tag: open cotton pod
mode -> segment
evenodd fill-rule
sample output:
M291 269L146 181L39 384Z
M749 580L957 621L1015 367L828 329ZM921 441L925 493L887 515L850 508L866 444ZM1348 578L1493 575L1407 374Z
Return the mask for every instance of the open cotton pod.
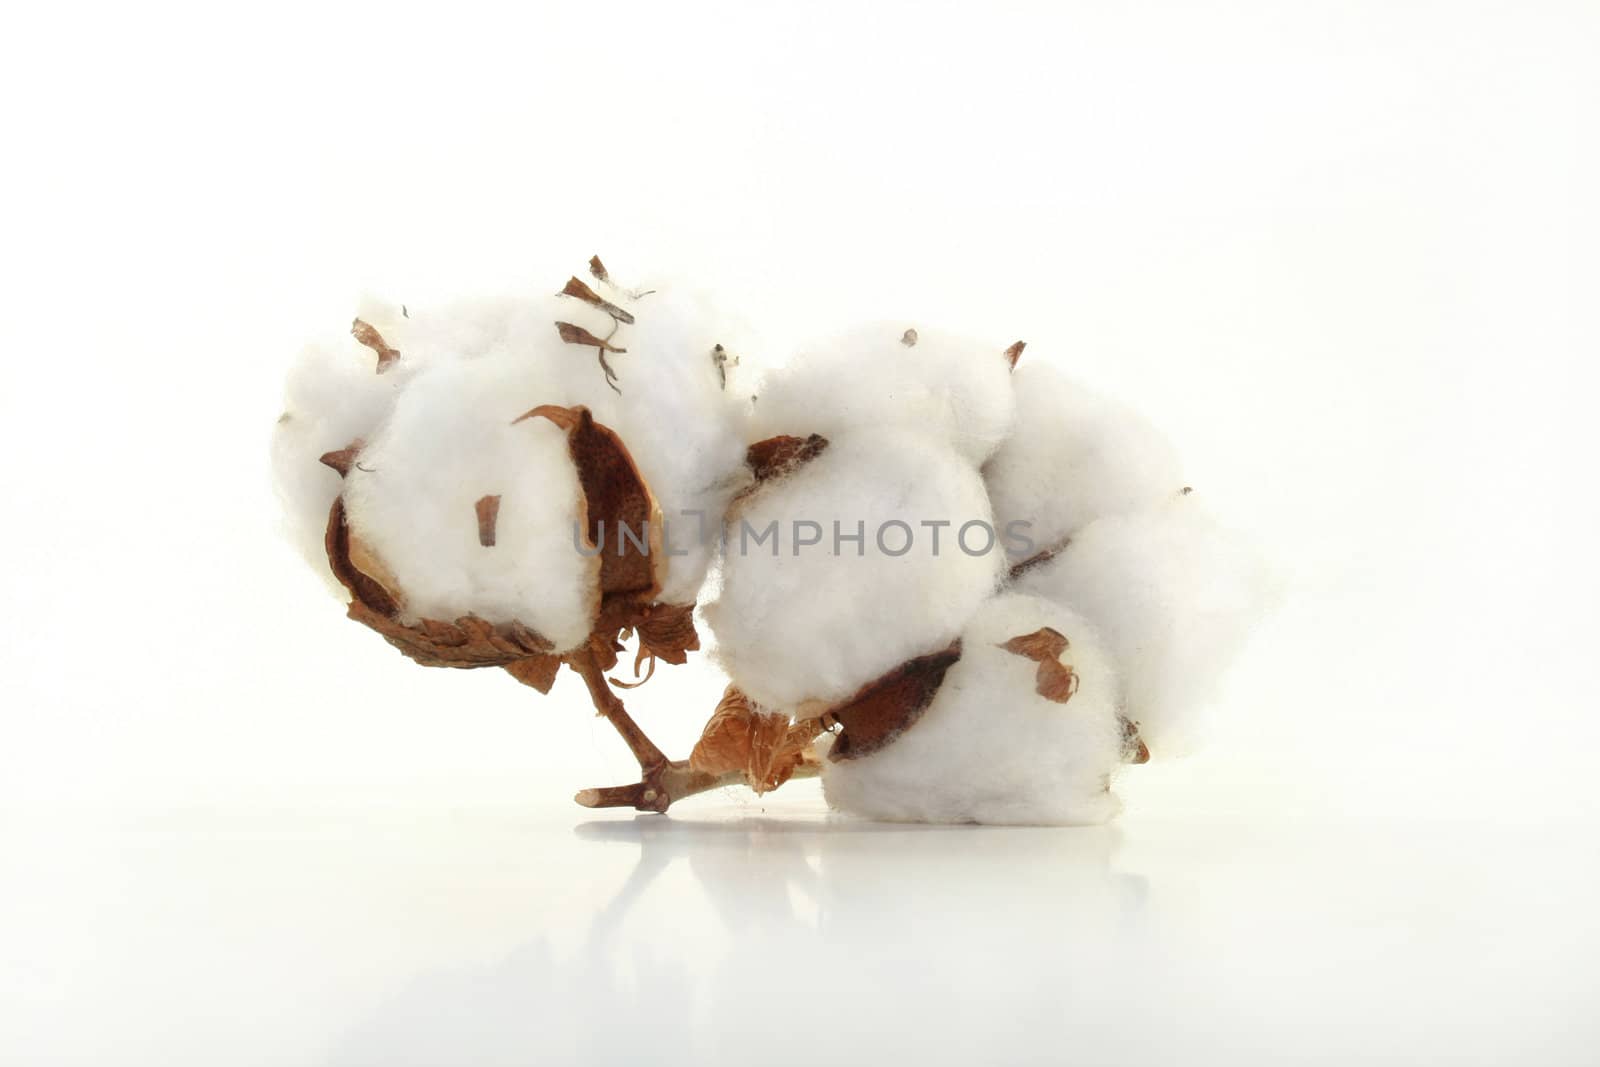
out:
M361 566L390 591L403 621L448 620L471 614L496 624L520 622L544 638L552 652L566 652L588 638L598 612L601 555L582 555L576 532L584 528L586 500L564 429L548 418L520 418L535 381L528 365L500 356L425 371L400 399L380 430L353 455L346 467L343 505Z
M1195 494L1176 493L1160 505L1144 511L1101 519L1080 530L1062 552L1017 576L1016 590L1041 596L1084 615L1096 628L1124 678L1127 714L1159 756L1192 751L1203 734L1202 716L1215 698L1220 683L1246 637L1275 597L1275 583L1266 567L1244 539L1217 524Z
M909 430L887 428L793 441L796 453L777 462L758 444L751 456L765 480L735 504L728 515L719 599L705 607L704 615L716 637L720 662L736 686L766 708L793 712L812 702L833 703L913 656L947 645L998 582L1003 555L994 542L987 499L975 469L956 452Z
M926 328L909 328L902 324L880 323L843 332L808 344L767 377L752 411L754 437L821 435L829 439L860 429L901 427L925 433L975 464L984 462L1011 427L1014 403L1009 371L1020 348L972 340Z
M645 291L621 288L597 258L580 276L533 293L432 305L400 306L365 300L349 335L308 347L290 376L286 408L274 435L275 473L297 543L320 564L322 530L329 507L344 487L317 457L372 438L412 382L427 369L493 363L481 376L504 387L499 408L584 407L623 441L661 508L658 527L665 544L659 601L680 606L693 604L717 547L716 523L732 496L750 480L744 464L746 386L739 381L752 365L753 331L686 287L665 284Z
M1057 548L1093 520L1153 506L1183 486L1177 454L1161 432L1132 410L1075 382L1045 363L1021 365L1013 375L1018 407L1012 434L983 467L999 530L1006 533L1006 549L1014 564Z
M823 784L828 803L843 811L882 820L1014 824L1092 824L1107 821L1121 809L1110 787L1112 774L1125 762L1140 762L1149 755L1120 711L1120 686L1114 668L1085 619L1040 597L1000 593L980 607L951 648L912 667L922 684L876 683L823 717L840 722L843 732L819 744Z

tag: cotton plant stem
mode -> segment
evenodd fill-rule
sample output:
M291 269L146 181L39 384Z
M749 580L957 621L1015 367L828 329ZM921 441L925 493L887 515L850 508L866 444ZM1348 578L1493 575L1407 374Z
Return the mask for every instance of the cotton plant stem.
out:
M673 802L700 793L745 782L743 772L735 771L713 774L693 769L687 760L671 761L651 742L626 711L620 698L612 691L592 654L586 650L567 658L569 663L584 679L597 710L613 724L633 752L641 767L641 781L627 785L592 788L579 791L574 798L579 805L590 808L631 807L641 811L664 813ZM820 764L813 758L803 760L792 773L793 778L814 777L820 773Z
M611 722L635 756L645 774L669 764L668 759L644 733L627 712L621 699L613 692L591 650L586 649L567 657L567 662L583 678L597 711Z

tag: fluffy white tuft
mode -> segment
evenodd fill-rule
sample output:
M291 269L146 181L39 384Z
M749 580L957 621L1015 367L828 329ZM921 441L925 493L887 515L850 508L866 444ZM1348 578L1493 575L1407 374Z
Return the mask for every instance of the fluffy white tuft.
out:
M907 659L945 647L998 581L1003 554L980 526L967 531L971 556L958 545L959 529L968 522L991 523L981 479L963 458L910 431L882 430L839 435L817 458L778 480L763 485L730 513L720 596L704 612L718 642L719 658L734 682L757 702L771 708L792 709L810 700L837 702ZM864 533L864 545L834 540L835 524L843 536ZM753 542L771 524L776 524L776 541ZM910 526L910 548L900 556L907 534L894 521ZM820 535L821 543L802 547L796 541ZM796 536L796 521L816 523ZM923 522L947 522L936 530Z
M1012 424L1014 400L1004 345L996 346L926 329L916 329L915 344L906 344L906 326L882 323L836 335L805 347L768 377L753 410L753 435L756 439L784 434L804 437L814 432L829 438L863 428L900 427L919 430L954 448L971 463L982 464L1004 437Z
M1145 419L1118 403L1068 379L1048 365L1023 363L1014 374L1018 408L1014 432L983 468L999 529L1023 521L1034 551L1049 549L1097 518L1148 508L1182 489L1179 461L1169 442ZM1033 553L1019 542L1008 539L1007 550L1015 562Z
M1184 496L1142 513L1105 518L1082 529L1057 557L1020 575L1016 588L1073 608L1094 623L1125 677L1127 717L1136 722L1155 759L1193 750L1202 734L1200 717L1215 696L1222 677L1250 630L1275 597L1275 583L1267 569L1244 540L1216 524L1195 496Z
M1120 689L1114 669L1086 621L1068 610L1038 597L1002 593L985 603L962 631L962 653L921 718L892 743L868 756L836 763L823 757L823 784L828 803L840 810L881 820L1007 824L1098 824L1116 816L1121 805L1109 789L1109 776L1122 762L1123 730L1118 711ZM1037 693L1038 662L998 647L1012 638L1037 631L1050 626L1071 642L1058 660L1077 672L1079 687L1064 704Z

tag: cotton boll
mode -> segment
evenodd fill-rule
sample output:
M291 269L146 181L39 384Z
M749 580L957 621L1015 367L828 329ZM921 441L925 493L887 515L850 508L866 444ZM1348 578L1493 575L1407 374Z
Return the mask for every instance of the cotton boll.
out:
M605 309L571 296L523 297L479 306L476 317L493 323L487 355L526 361L534 369L523 403L584 407L622 439L661 508L669 539L659 601L674 604L693 603L717 548L716 526L733 495L750 482L745 464L745 403L723 380L730 371L736 374L754 347L748 328L687 288L664 283L639 296L590 276L584 285L634 319L621 323ZM564 341L555 323L564 322L622 351L607 351L603 368L598 346Z
M758 703L773 709L793 709L808 701L836 702L907 659L945 647L997 583L1003 555L990 537L990 512L980 479L965 458L911 431L889 429L840 434L815 458L736 503L729 517L719 599L704 610L719 645L718 655L734 683ZM974 555L962 550L958 536L967 522L966 541ZM844 539L861 532L861 546ZM773 537L757 543L771 525Z
M539 300L485 299L433 308L411 308L366 295L358 302L356 320L399 357L385 363L374 349L354 336L360 324L308 345L302 351L288 377L284 411L275 430L273 445L274 478L283 502L290 535L307 560L338 590L326 563L323 540L331 505L344 486L338 474L318 461L321 456L371 436L392 410L398 397L423 368L501 353L533 337L535 317L549 329L549 314Z
M546 418L516 419L528 409L527 396L538 396L537 365L505 355L434 367L418 374L378 432L366 443L346 478L344 496L350 529L392 579L406 623L424 619L453 620L470 612L493 623L522 622L564 652L588 637L598 601L599 557L581 555L574 540L581 523L582 492L565 433ZM481 544L478 501L491 496L499 498L492 545Z
M1162 434L1135 412L1066 378L1049 365L1023 363L1014 374L1018 408L1012 434L983 468L999 529L1025 535L1027 542L1007 536L1006 548L1014 563L1059 544L1093 520L1150 507L1179 490L1183 485L1177 455Z
M1136 722L1155 757L1179 754L1195 747L1201 732L1200 715L1215 698L1226 669L1275 594L1274 583L1262 563L1242 539L1216 524L1195 496L1178 496L1153 510L1102 519L1082 529L1058 556L1021 574L1015 587L1071 607L1092 621L1115 658L1126 681L1127 717Z
M917 428L954 448L972 464L982 463L1005 436L1012 422L1014 399L1004 347L925 329L908 330L904 324L879 323L836 335L805 347L768 377L753 409L754 439L781 435L808 436L814 432L830 439L844 432L875 427Z
M733 391L756 346L748 328L681 286L663 284L640 296L588 275L592 293L613 308L558 294L554 289L438 305L398 305L369 298L360 302L359 315L399 357L377 373L375 351L349 336L309 348L291 375L286 413L274 438L275 471L297 543L316 568L329 578L322 545L329 509L343 486L337 474L318 462L319 456L372 436L411 380L425 368L488 362L514 369L504 401L516 414L540 405L589 407L596 420L621 436L661 507L669 535L659 600L676 604L693 603L717 546L715 526L733 494L746 485L744 416L747 395ZM600 363L598 347L566 341L556 323L566 323L625 352L607 352L614 379ZM613 309L634 320L619 323Z
M948 670L937 693L921 717L892 742L872 754L840 761L822 759L823 785L828 803L842 811L888 821L971 822L1002 824L1097 824L1116 816L1121 806L1109 789L1110 774L1125 761L1126 743L1119 710L1120 686L1113 666L1086 620L1061 606L1033 596L1001 594L986 602L962 630L960 659ZM1077 675L1076 690L1063 703L1040 694L1040 662L1000 646L1048 627L1069 642L1054 660Z

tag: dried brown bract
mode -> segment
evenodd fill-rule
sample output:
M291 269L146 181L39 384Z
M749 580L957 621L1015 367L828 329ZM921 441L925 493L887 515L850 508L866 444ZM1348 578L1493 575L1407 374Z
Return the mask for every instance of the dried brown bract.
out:
M812 434L805 438L788 435L781 435L765 439L749 446L746 455L746 463L758 483L785 475L820 455L828 446L828 439L816 434Z
M1121 721L1123 733L1123 760L1128 763L1135 764L1143 764L1148 762L1151 755L1148 747L1140 735L1137 724L1123 717Z
M812 740L823 731L819 719L805 719L793 724L786 714L757 711L737 687L729 686L688 759L690 769L719 776L734 772L740 773L751 789L760 794L776 789L789 779L806 758Z
M1008 652L1037 662L1036 689L1038 694L1056 703L1067 703L1077 691L1079 679L1072 667L1061 663L1059 657L1071 646L1067 637L1053 628L1045 627L1032 633L1015 637L998 646Z
M1069 538L1038 552L1014 565L1009 569L1008 576L1009 580L1014 582L1025 573L1052 560L1071 543Z
M841 729L828 757L832 762L868 756L893 742L922 716L942 685L946 673L961 657L961 644L959 640L939 652L912 659L865 686L853 696L829 709L821 718L825 726L839 725Z
M484 547L493 547L496 542L496 528L501 497L497 495L485 495L476 502L475 507L478 529L479 544Z
M525 412L513 422L534 418L547 418L567 433L569 450L577 470L584 499L584 516L590 549L599 550L602 618L609 614L619 619L616 629L630 624L619 611L620 605L649 603L660 589L660 570L665 567L660 509L619 435L595 421L587 408L546 405Z
M401 353L386 342L376 329L360 318L355 318L352 323L351 333L359 343L373 350L377 355L376 373L386 373L401 357Z

